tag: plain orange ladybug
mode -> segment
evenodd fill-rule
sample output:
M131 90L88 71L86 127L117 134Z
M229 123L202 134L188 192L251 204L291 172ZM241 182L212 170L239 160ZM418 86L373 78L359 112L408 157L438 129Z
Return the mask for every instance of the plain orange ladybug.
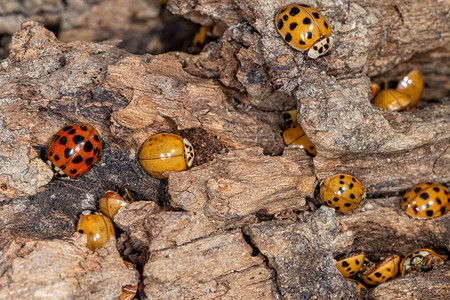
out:
M345 279L350 280L356 283L358 287L358 295L362 295L368 292L368 290L363 284L356 280L351 278L347 278Z
M115 192L113 191L107 191L102 197L99 201L99 207L101 212L106 216L113 220L119 209L121 208L129 205L129 202Z
M382 109L390 111L399 111L407 109L410 105L411 101L407 96L400 92L396 90L392 89L386 89L378 92L372 101L373 104Z
M91 125L79 123L75 123L64 127L54 136L47 150L47 157L57 177L66 177L77 178L89 170L97 160L101 151L102 143L99 134Z
M86 246L93 251L102 246L107 240L110 235L115 236L115 232L114 227L112 222L109 218L98 212L92 214L87 211L84 211L78 222L77 229L79 233L87 235L87 242Z
M364 260L365 258L365 254L361 252L357 252L359 253L350 253L341 258L337 261L337 268L342 274L345 278L351 277L352 276L356 274L363 265Z
M324 180L320 185L320 197L323 203L328 206L333 208L337 211L347 213L355 210L366 197L365 190L361 182L356 177L346 174L336 174Z
M285 42L295 49L302 51L307 51L307 54L310 58L315 59L328 53L333 46L334 40L331 34L331 26L324 16L316 9L306 4L293 4L282 7L275 15L275 25L278 32L281 35Z
M360 274L360 278L366 283L372 285L378 285L382 283L386 282L396 277L399 271L399 266L400 258L397 254L393 254L386 258L377 265L373 263L366 267L364 271Z
M305 150L309 156L315 156L317 153L315 146L308 138L298 122L294 121L292 125L283 132L283 139L285 143L288 148L299 148Z
M411 100L409 107L413 107L420 99L422 95L424 88L424 84L423 77L421 73L418 69L414 69L405 76L402 79L397 85L396 90L402 93L407 96Z
M139 285L127 285L122 287L122 295L116 298L115 300L129 300L133 299L137 292L138 286ZM123 261L125 265L129 270L133 270L135 271L137 270L135 265L127 261L123 260Z
M411 252L406 255L402 260L400 264L400 272L402 276L405 276L412 273L417 272L425 272L430 271L433 267L437 265L442 264L449 258L445 255L440 255L433 251L434 250L423 248L425 249L418 249Z
M414 218L423 219L433 218L445 215L450 209L450 201L449 191L443 186L436 182L431 181L427 181L414 186L404 195L401 204L402 210L408 215Z
M178 135L170 133L159 133L148 138L141 147L139 158L140 162L143 167L149 174L158 178L168 178L162 174L166 171L184 171L193 164L195 154L194 149L190 142L186 139Z

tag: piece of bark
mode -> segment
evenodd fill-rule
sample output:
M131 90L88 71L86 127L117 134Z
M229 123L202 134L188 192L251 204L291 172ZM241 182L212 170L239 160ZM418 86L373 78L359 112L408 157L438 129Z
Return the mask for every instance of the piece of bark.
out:
M212 298L219 297L223 299L255 299L259 298L270 299L276 299L277 292L272 280L274 275L272 271L264 265L264 258L260 255L252 255L253 249L244 239L240 229L231 231L219 232L215 234L175 248L152 252L148 262L145 266L143 276L144 291L147 298L167 299L180 298Z
M305 197L312 196L316 181L313 171L310 158L301 150L286 150L283 155L274 157L262 155L262 148L252 148L240 151L232 151L211 162L185 173L169 173L169 192L171 196L170 205L191 212L201 212L216 223L225 226L254 222L256 213L271 215L287 209L302 210L306 204Z
M75 234L75 238L64 241L60 240L34 241L18 246L13 242L5 247L13 249L6 268L2 273L0 279L0 299L28 299L37 298L66 299L84 299L88 298L103 299L114 299L122 294L122 286L136 284L138 280L137 272L129 270L124 264L115 247L115 239L111 239L101 248L94 252L86 248L86 236Z
M310 216L306 222L275 221L252 225L245 228L245 232L250 236L252 242L268 260L270 266L276 270L277 285L282 297L288 299L341 299L356 296L357 287L339 275L333 255L338 238L339 226L333 209L323 207Z
M431 271L425 273L417 272L419 273L414 273L406 277L398 278L392 281L382 284L371 290L369 295L371 299L378 300L409 299L413 300L426 299L449 299L450 297L449 283L450 279L450 265L448 262L443 265L434 267Z

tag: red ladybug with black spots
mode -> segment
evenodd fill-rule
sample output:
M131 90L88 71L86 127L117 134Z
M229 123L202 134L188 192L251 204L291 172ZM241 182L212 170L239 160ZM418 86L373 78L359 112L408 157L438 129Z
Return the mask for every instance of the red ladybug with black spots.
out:
M50 144L47 151L47 157L50 164L55 173L56 177L67 177L76 178L87 172L98 159L101 149L102 143L99 134L91 125L80 123L76 123L64 127L55 135Z

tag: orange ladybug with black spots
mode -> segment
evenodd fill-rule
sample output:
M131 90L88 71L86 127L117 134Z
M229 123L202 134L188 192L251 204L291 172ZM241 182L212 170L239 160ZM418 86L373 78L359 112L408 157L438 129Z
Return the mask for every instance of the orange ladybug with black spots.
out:
M285 42L295 49L302 51L307 51L308 57L315 59L328 53L333 46L334 40L331 34L331 26L324 16L316 9L306 4L292 4L283 7L275 14L275 25L278 32L281 35Z
M48 148L47 153L48 161L55 173L57 177L65 177L76 178L82 175L90 169L97 160L101 151L102 143L99 134L91 125L80 123L76 123L64 127L54 136Z
M323 203L328 206L333 208L337 211L347 213L355 210L366 197L365 190L361 182L356 177L346 174L336 174L322 181L320 188L320 197Z
M450 198L449 191L443 186L436 182L431 181L427 181L414 186L404 195L401 205L404 212L408 215L414 218L423 219L433 218L445 215L450 209Z

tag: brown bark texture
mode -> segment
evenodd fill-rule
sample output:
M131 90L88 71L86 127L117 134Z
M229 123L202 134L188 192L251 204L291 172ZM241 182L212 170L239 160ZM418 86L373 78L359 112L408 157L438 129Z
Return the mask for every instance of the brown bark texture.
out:
M438 0L411 1L302 1L318 8L331 24L335 44L330 54L313 61L287 45L277 33L273 20L276 10L295 1L243 0L170 0L163 7L157 0L41 1L0 0L0 63L0 299L113 299L121 294L121 287L139 282L137 299L351 299L361 297L372 299L450 299L448 262L430 271L396 279L370 289L367 295L357 296L357 288L336 270L336 258L350 251L363 251L374 262L393 253L403 256L417 248L430 248L445 255L450 253L450 214L435 219L421 220L409 218L399 206L404 193L415 184L432 180L450 188L450 46L449 24L450 4ZM56 180L46 161L46 149L52 137L64 124L85 122L95 127L104 142L101 156L92 169L78 179ZM161 132L177 133L188 139L197 151L193 167L184 172L167 172L168 179L156 179L147 174L137 161L141 144L151 135ZM84 247L87 237L75 232L77 218L84 209L97 210L99 197L108 190L119 190L126 183L135 201L115 215L116 236L94 252ZM383 111L371 104L370 82L393 84L414 67L424 75L425 89L418 106L402 112ZM368 199L355 211L344 215L321 204L318 193L319 182L334 173L354 174L368 190ZM286 126L281 111L297 108L297 120L317 149L317 156L311 158L301 149L286 149L281 135ZM196 24L212 26L224 35L207 44L197 56L182 51L195 32ZM136 263L139 273L127 269L121 259Z

